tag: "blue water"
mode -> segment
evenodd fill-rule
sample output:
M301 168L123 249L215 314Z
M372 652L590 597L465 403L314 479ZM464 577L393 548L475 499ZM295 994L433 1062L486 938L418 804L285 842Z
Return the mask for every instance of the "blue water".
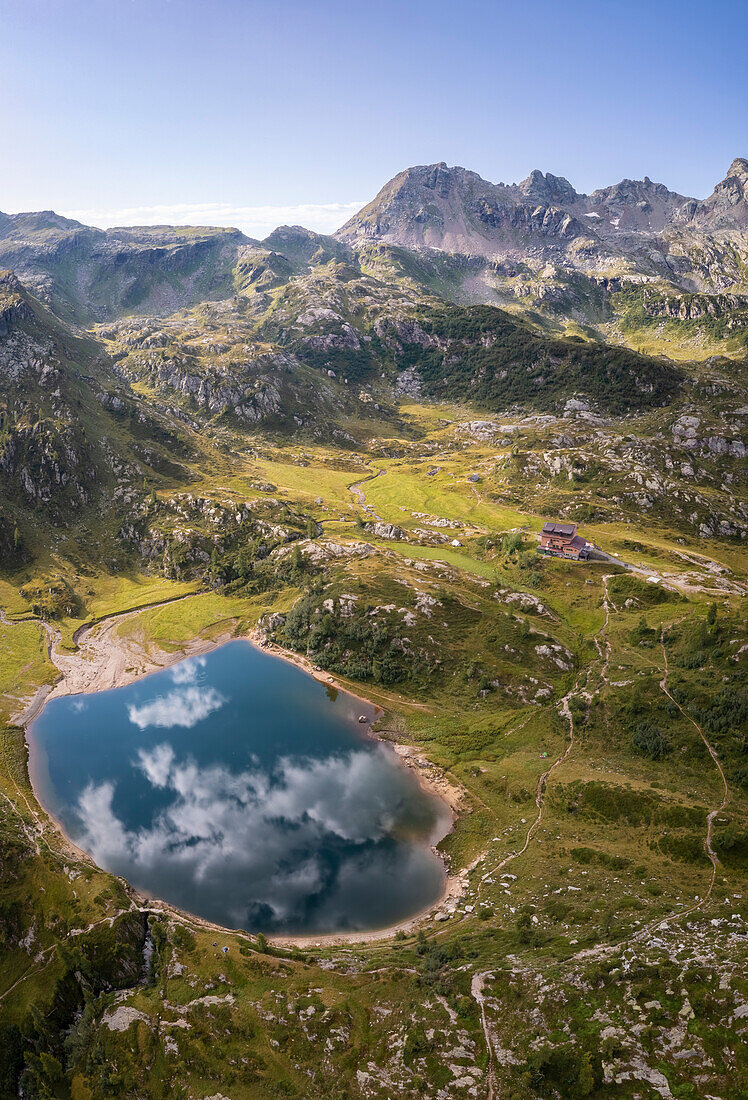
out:
M446 806L423 791L390 750L366 736L357 720L360 713L373 714L361 701L323 685L298 668L243 641L233 641L204 656L188 659L125 687L99 693L52 699L30 730L32 780L43 802L72 838L103 867L122 876L144 892L223 925L273 933L318 933L379 928L404 919L437 900L443 885L443 865L427 845L446 830Z

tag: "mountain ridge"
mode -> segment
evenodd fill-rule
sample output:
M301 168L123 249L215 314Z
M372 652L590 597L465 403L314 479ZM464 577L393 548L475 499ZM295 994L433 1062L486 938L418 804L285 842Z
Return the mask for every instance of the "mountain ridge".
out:
M431 298L466 306L493 306L527 320L547 337L570 337L686 361L716 355L744 357L748 343L748 281L747 160L738 157L707 199L691 199L649 179L623 180L585 196L565 178L534 169L519 184L490 183L475 172L443 162L407 168L385 184L376 197L334 234L321 234L300 226L278 226L261 241L227 227L137 226L96 229L48 211L0 216L0 265L13 269L32 293L59 318L83 329L134 317L165 318L215 302L273 345L299 344L307 358L315 348L315 365L347 376L371 369L376 358L367 342L379 338L355 317L376 320L383 301L404 302L408 318L419 300L429 310Z
M623 204L627 202L646 202L649 195L669 204L671 220L687 221L697 212L702 213L712 205L716 196L726 191L737 196L737 202L745 199L744 189L748 176L748 161L738 156L733 161L724 178L716 184L711 194L702 200L673 191L664 184L652 181L646 174L640 181L626 177L616 183L596 189L588 194L578 192L566 178L534 169L521 182L510 184L492 182L461 166L448 166L445 161L405 168L385 184L375 197L337 231L336 236L348 237L351 228L356 226L387 197L415 179L438 194L446 195L455 179L462 179L466 186L497 195L500 199L533 200L547 205L582 210L586 205L590 210L611 200Z

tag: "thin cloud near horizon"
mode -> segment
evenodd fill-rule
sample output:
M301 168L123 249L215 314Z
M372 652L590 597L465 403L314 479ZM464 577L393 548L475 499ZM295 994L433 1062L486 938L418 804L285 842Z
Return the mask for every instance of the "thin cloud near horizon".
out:
M263 238L281 224L298 224L317 232L332 233L366 204L362 201L284 205L238 206L228 203L180 203L112 209L95 208L58 211L61 215L101 229L138 225L172 225L221 226L237 228L249 236Z

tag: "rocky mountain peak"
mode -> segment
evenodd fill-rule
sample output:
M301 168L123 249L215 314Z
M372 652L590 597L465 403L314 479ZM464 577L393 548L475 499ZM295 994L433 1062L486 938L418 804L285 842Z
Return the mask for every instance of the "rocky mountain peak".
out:
M660 232L671 223L682 206L691 200L686 196L672 191L663 184L655 182L646 175L640 181L626 178L615 184L595 191L585 198L586 216L593 219L597 230L607 236L618 236L622 234L650 234Z
M741 158L736 158L732 163L727 174L727 179L734 178L740 179L744 182L748 182L748 160Z
M449 167L445 162L415 166L401 172L387 183L372 201L335 233L339 241L353 241L363 238L373 238L410 247L444 247L444 238L448 238L448 247L453 247L452 239L462 236L466 233L466 209L476 197L491 194L496 188L476 174L459 166Z
M445 162L441 162L427 167L422 179L423 186L440 194L446 196L455 185L459 184L461 176L467 171L463 168L457 167L449 168Z
M640 201L655 196L662 199L680 203L687 201L688 197L672 191L663 184L652 181L650 177L646 175L641 180L623 179L618 183L602 189L597 190L590 195L590 200L594 200L598 197L623 203Z
M300 225L294 225L290 226L285 224L277 227L264 239L263 243L267 245L272 241L282 241L300 239L315 239L321 235Z
M527 178L517 185L517 189L524 197L533 201L547 205L567 206L575 204L579 197L574 188L566 178L553 175L549 173L543 174L540 170L534 169Z
M725 178L716 185L711 195L701 202L692 202L685 205L680 214L680 220L690 222L698 227L712 230L717 229L734 229L745 230L748 226L748 159L736 158L732 163Z
M344 259L347 251L333 237L315 232L298 225L291 226L281 225L274 230L261 242L264 248L271 249L287 258L295 265L307 266L325 263L332 259Z
M450 194L468 192L476 187L490 189L493 185L482 179L478 174L460 166L449 166L443 161L437 163L412 167L403 171L386 184L374 201L375 204L385 195L389 197L400 194L407 196L429 192L446 199Z
M11 215L0 215L0 233L18 239L27 239L38 234L63 233L84 230L88 232L103 234L101 230L94 230L73 219L66 218L52 210L46 210L35 212L23 212Z

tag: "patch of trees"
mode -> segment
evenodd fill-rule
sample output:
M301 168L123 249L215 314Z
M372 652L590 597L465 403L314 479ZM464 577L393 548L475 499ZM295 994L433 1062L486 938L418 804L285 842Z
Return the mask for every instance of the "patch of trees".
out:
M586 847L576 847L570 850L571 857L584 865L588 865L594 863L618 871L626 869L630 864L631 861L625 857L618 855L613 855L603 850Z
M379 362L372 350L372 344L359 349L349 348L337 348L319 349L311 348L302 342L298 342L293 345L295 354L313 368L320 370L333 369L340 380L347 379L351 382L361 382L370 377L379 366Z
M238 594L248 596L285 586L301 587L309 584L311 580L320 571L305 556L298 545L293 546L288 554L269 557L271 550L267 541L252 539L241 546L221 553L215 548L212 553L209 567L206 572L206 579L210 584L222 588L225 595Z
M527 1059L525 1072L529 1085L536 1095L553 1097L557 1096L574 1100L592 1095L603 1083L602 1055L599 1051L573 1043L546 1045L532 1052Z
M615 415L671 402L682 385L683 373L671 364L639 355L625 348L544 337L528 324L513 319L503 311L492 306L447 307L429 312L421 321L422 328L440 340L440 347L423 348L420 344L406 344L398 361L399 369L416 368L428 394L441 399L471 400L498 411L512 404L524 404L543 410L555 408L569 393L580 392Z
M422 930L417 936L416 951L418 958L418 969L417 984L432 987L438 994L447 995L455 993L455 969L467 954L467 948L458 939L446 943L428 939Z
M705 852L703 836L691 833L684 833L680 834L669 834L661 836L657 845L664 854L677 861L687 863L698 863L704 860Z
M748 790L748 689L739 674L736 674L731 683L724 685L717 695L702 704L691 705L694 716L718 751L724 763L728 780Z
M748 828L742 828L732 821L726 827L718 829L714 836L713 847L723 861L732 865L737 864L744 867L748 865Z
M643 721L638 724L632 735L632 744L636 751L655 760L659 760L672 752L672 746L668 739L658 727L647 721Z
M16 520L11 516L7 515L0 511L0 567L4 570L12 570L17 569L30 560L32 556L24 541Z
M25 929L26 921L23 904L18 899L0 898L0 950L4 950L18 943Z
M623 699L622 708L628 720L634 724L645 719L650 720L654 710L658 709L662 705L658 693L658 688L651 677L637 679L629 689L621 692Z
M665 588L660 585L642 581L637 577L624 573L619 573L609 581L609 591L616 603L620 604L629 598L634 600L644 608L656 606L667 603L683 602L684 598L678 593Z
M76 616L81 610L81 600L64 577L39 577L31 580L21 587L21 595L30 605L34 614L45 620Z
M721 691L703 707L696 707L695 712L697 719L707 732L717 734L725 733L733 729L738 730L748 724L748 690L743 683L739 682L727 687L723 687Z
M672 634L673 663L682 668L692 670L701 668L711 660L718 660L726 656L725 644L737 624L733 623L731 628L728 619L718 617L716 605L711 603L705 619L691 621L675 629Z
M549 797L561 805L565 805L568 812L601 819L612 824L624 823L632 826L663 825L673 828L690 828L701 829L704 824L704 814L702 810L673 803L641 790L617 786L594 780L586 783L577 782L560 789Z
M658 631L648 625L646 618L642 615L637 625L629 634L629 639L632 645L642 647L652 648L656 643L658 639Z
M316 588L296 602L275 634L278 643L308 653L318 665L352 679L369 680L387 685L408 680L421 681L428 678L434 668L422 652L407 654L395 643L399 640L394 627L384 616L371 616L372 605L361 601L341 615L339 601L332 599L332 608L323 606L323 591Z

